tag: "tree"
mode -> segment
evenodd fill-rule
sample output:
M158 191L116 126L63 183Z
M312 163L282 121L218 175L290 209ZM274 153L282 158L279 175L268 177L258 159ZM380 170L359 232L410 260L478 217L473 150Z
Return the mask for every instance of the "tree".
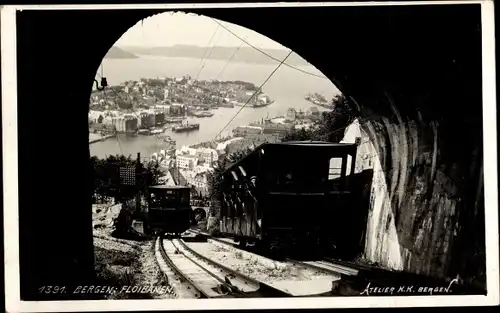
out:
M343 95L337 95L332 100L333 110L322 113L321 119L315 123L315 124L312 128L307 130L303 129L297 130L294 129L282 138L282 141L298 141L309 140L326 141L336 143L340 142L343 138L345 130L354 120L358 115L356 111L353 108L348 98Z
M149 176L147 180L147 184L150 185L158 185L160 182L160 178L164 176L164 172L157 161L149 161L146 165L145 171L149 174Z
M217 161L217 166L214 167L214 171L208 175L208 196L210 200L211 206L210 208L212 216L218 216L218 211L220 207L220 201L222 198L222 190L223 174L225 170L234 164L241 160L250 153L254 150L247 147L223 157Z
M117 106L121 109L125 110L130 109L133 107L132 103L129 101L125 101L124 99L120 98L118 99L117 100Z
M228 160L226 156L225 156L218 160L213 172L209 173L207 180L208 190L208 195L211 201L210 214L212 216L218 216L220 207L220 199L222 198L222 194L221 185L223 181L223 174L226 168L227 168Z
M152 161L145 164L141 163L137 166L137 160L131 158L131 156L126 157L123 155L111 155L104 159L100 159L94 156L90 158L90 165L94 180L94 200L103 200L106 198L113 197L123 201L134 198L136 194L135 186L126 186L120 185L120 167L126 167L138 168L139 174L142 174L137 177L139 186L143 191L147 186L159 184L159 179L163 176L163 172L157 162Z

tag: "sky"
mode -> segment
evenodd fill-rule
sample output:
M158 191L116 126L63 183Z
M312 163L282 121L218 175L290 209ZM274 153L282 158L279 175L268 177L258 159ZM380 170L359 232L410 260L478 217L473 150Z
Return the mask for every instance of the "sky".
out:
M120 47L131 46L154 47L178 45L217 46L237 47L241 45L241 40L236 37L222 27L218 28L218 24L209 17L192 14L186 14L181 12L171 13L167 12L150 17L139 22L128 30L114 45ZM240 37L244 39L254 46L264 49L287 49L280 44L258 33L246 28L230 23L224 21L220 21L225 26ZM217 30L211 43L210 40L216 30Z

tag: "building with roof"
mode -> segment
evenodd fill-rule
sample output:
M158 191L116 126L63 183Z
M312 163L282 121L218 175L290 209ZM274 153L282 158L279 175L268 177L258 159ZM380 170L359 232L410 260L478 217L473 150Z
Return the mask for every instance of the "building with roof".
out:
M198 157L200 162L207 164L208 164L210 168L211 166L214 162L218 160L219 155L216 150L217 149L207 148L198 148L196 152L196 154Z
M176 156L176 164L177 168L185 170L192 170L198 163L198 157L194 155L184 154Z
M245 137L249 135L255 135L260 134L263 132L263 128L258 126L252 126L247 125L243 126L239 126L234 129L233 130L232 132L234 137Z
M286 116L285 116L287 121L295 121L297 117L297 111L293 108L289 108L288 110L287 108Z
M310 107L306 110L306 116L314 116L318 117L320 116L320 112L317 107L312 106Z

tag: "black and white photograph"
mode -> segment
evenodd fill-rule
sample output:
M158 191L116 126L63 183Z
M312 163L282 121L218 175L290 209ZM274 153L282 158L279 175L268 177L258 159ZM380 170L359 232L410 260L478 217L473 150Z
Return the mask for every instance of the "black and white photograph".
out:
M10 312L331 308L499 305L497 157L493 2L350 2L208 3L3 6L1 10L2 124L4 197L4 239L6 310Z

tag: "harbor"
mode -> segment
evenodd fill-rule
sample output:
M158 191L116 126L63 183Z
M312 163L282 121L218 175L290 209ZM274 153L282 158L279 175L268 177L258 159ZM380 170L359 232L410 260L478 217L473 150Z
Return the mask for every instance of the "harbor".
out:
M133 110L153 110L159 111L155 117L161 119L162 112L164 125L160 126L151 125L165 130L161 135L139 135L133 136L117 133L118 140L97 141L90 145L91 155L102 157L119 154L134 155L139 152L146 157L162 149L161 144L156 137L167 135L176 141L177 148L187 145L191 146L203 142L212 141L216 138L232 136L235 128L253 123L269 117L285 115L288 108L293 108L298 112L304 112L314 105L303 96L312 91L319 91L329 99L335 95L335 87L328 81L310 77L298 79L296 71L286 68L276 73L277 78L269 81L259 98L269 100L266 106L254 108L249 104L239 113L249 96L243 91L245 87L258 89L257 85L265 78L264 72L272 70L272 66L262 65L263 69L255 73L255 66L244 64L234 64L235 72L226 70L217 82L213 78L217 76L224 63L209 60L197 84L193 78L190 86L189 76L184 74L197 64L191 60L161 57L161 62L154 58L140 56L141 58L130 60L107 60L105 65L108 70L108 81L112 86L107 94L107 99L102 98L103 94L97 91L93 92L91 111L110 110L128 104L120 102L132 97L134 108L122 110L127 113ZM202 91L198 96L204 100L190 102L183 94L185 89L207 88L216 91L216 86L221 85L221 97L203 96ZM172 126L199 123L199 129L185 132L172 132ZM153 63L157 66L161 64L158 71L145 70L154 68ZM230 89L236 90L240 88L243 90L231 94ZM209 112L213 116L197 117L209 114L200 112ZM164 77L166 72L176 76ZM123 67L131 69L123 73ZM225 124L229 125L219 134ZM170 103L164 102L165 95ZM318 106L319 111L327 110ZM123 89L128 85L128 93ZM144 117L143 121L147 122L148 118ZM192 116L189 112L197 112ZM165 94L165 88L170 90ZM229 91L224 96L224 90ZM245 85L245 81L252 83Z

